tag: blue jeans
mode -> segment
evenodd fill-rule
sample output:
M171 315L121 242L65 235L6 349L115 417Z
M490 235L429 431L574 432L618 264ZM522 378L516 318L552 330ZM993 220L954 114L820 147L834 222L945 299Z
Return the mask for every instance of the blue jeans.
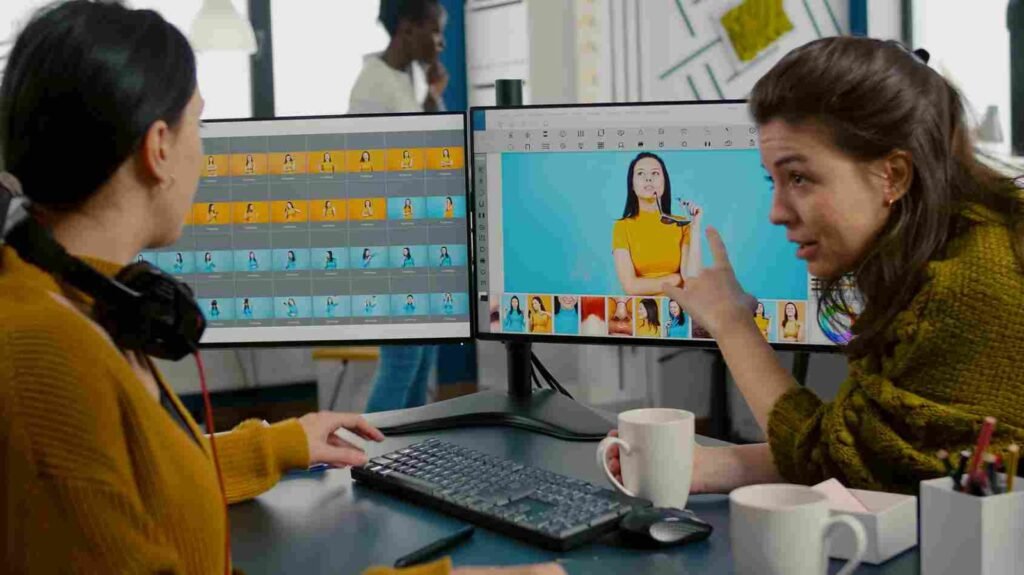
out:
M427 346L381 346L380 351L380 359L376 376L366 408L367 413L416 407L425 405L427 400L427 387L430 376L437 363L438 348L435 344Z

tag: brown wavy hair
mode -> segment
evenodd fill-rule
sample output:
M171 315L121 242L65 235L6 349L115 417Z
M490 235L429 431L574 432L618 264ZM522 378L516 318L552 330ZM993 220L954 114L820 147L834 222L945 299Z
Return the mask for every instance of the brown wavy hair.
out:
M954 86L927 65L926 56L912 53L897 42L855 37L834 37L813 41L787 54L754 86L749 103L752 116L759 125L777 120L796 125L812 122L824 127L838 149L861 162L880 159L897 150L908 152L914 167L908 193L892 206L890 216L876 242L851 273L863 310L852 327L854 336L845 349L851 357L884 356L886 332L896 315L907 307L926 281L926 268L930 261L942 258L950 241L973 224L963 214L970 205L989 207L1015 233L1014 250L1019 265L1024 272L1024 198L1012 180L983 165L976 159L965 120L964 100ZM819 319L824 308L852 310L851 296L842 289L843 277L822 279L818 310Z

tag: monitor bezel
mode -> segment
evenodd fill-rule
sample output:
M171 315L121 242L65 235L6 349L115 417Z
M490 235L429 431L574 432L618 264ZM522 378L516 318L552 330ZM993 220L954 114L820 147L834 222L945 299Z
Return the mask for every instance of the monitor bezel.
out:
M465 337L439 338L361 339L329 340L307 340L260 342L232 342L200 343L199 348L208 350L244 348L348 347L400 345L464 345L475 341L477 322L475 300L475 258L467 257L467 265L470 276L468 295L470 299L469 305L470 325L469 335ZM362 118L390 118L436 116L462 116L463 143L466 159L464 170L464 181L467 204L471 204L472 198L470 188L469 117L465 112L446 111L425 113L347 114L335 115L316 115L203 119L200 124L273 122L272 121L349 119ZM473 245L471 206L467 205L466 219L467 247L472 253Z
M615 345L705 349L720 349L716 340L659 338L655 339L620 336L568 336L528 334L496 333L482 330L478 323L474 323L473 329L476 339L483 341L499 341L517 343L573 344L588 345ZM746 99L726 99L724 100L683 101L606 102L598 103L544 104L516 106L472 106L467 113L467 137L471 156L475 156L474 141L475 113L482 112L508 110L597 108L672 106L724 105L748 104ZM824 344L767 342L775 351L842 353L845 346L837 344ZM472 201L469 213L475 222L476 216L476 192L475 179L470 177L469 191ZM478 277L473 265L474 273L472 280L473 308L480 305ZM476 243L476 227L472 226L472 243ZM472 167L472 161L467 159L467 165ZM815 321L819 320L815 309Z

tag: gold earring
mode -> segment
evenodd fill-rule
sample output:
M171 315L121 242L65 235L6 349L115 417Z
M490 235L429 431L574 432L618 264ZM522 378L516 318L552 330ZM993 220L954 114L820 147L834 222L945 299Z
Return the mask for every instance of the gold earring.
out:
M886 200L886 206L887 208L891 208L893 205L895 201L894 199L890 198Z

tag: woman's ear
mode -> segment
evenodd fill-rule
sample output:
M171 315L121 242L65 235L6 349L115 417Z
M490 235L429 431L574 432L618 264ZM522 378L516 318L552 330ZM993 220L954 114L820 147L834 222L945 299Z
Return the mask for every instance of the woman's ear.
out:
M886 182L885 197L886 202L891 205L902 198L908 192L913 180L913 163L910 153L902 150L895 150L884 158L882 167Z

